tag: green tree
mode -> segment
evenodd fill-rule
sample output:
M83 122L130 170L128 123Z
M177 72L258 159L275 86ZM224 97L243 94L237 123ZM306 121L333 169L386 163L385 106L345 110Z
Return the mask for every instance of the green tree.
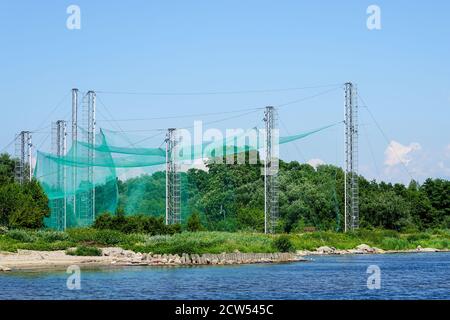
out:
M248 229L260 232L264 232L264 211L258 208L250 207L243 207L238 209L237 220L241 228Z
M189 199L182 206L186 212L198 212L207 230L220 230L233 231L247 229L261 230L264 223L264 181L261 172L261 164L246 165L208 163L208 171L192 169L185 173L188 182L182 185ZM447 227L450 223L450 182L442 179L428 179L422 186L413 180L406 188L403 184L369 181L360 175L359 179L360 211L360 226L370 228L377 227L397 230L406 229L425 229L435 227ZM296 161L288 162L280 161L279 182L280 225L285 232L301 231L306 227L314 227L319 230L342 230L344 221L344 173L342 169L331 165L322 165L315 168L307 164L301 164ZM120 204L133 210L127 214L143 213L162 216L164 209L164 173L158 172L150 176L141 176L119 183Z
M8 183L0 185L0 225L9 226L10 218L24 203L24 197L21 189L19 185L14 183Z
M14 170L15 164L13 159L7 154L2 154L0 157L0 224L12 227L21 228L30 228L34 229L43 227L43 223L44 217L48 217L50 213L48 205L48 199L39 183L34 179L21 185L17 184L14 180Z
M17 200L19 204L16 203L14 209L10 214L8 220L10 227L23 228L38 229L44 227L44 218L50 216L50 210L48 204L48 199L43 190L35 179L26 183L22 187L21 194L19 191Z
M6 184L13 183L14 179L14 175L15 161L9 156L10 155L5 153L0 155L0 186Z
M361 209L362 219L366 225L383 228L398 230L402 229L410 224L410 209L406 201L392 191L386 191L382 192L379 192L366 198L361 198Z
M204 229L201 223L199 214L196 212L195 212L189 216L187 223L187 230L191 232L201 231L204 230Z
M441 224L445 221L450 217L450 181L445 180L441 179L427 179L421 187L420 190L424 192L427 196L434 210L430 212L426 218L429 222L432 221L430 224L437 226Z

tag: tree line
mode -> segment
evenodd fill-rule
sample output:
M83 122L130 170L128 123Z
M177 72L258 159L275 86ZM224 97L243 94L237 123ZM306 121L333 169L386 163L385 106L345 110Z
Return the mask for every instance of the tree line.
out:
M191 169L181 174L181 203L183 224L187 224L190 216L194 215L195 224L207 230L235 231L241 230L264 231L264 184L261 165L242 164L238 165L209 163L207 171ZM408 185L371 181L359 176L360 204L360 227L365 228L381 228L402 231L414 231L435 228L450 228L450 181L442 179L428 179L421 184L412 180ZM341 168L330 165L320 165L316 168L295 161L289 162L280 161L279 180L279 206L280 216L278 228L279 232L302 232L306 230L319 230L342 231L344 222L344 173ZM36 179L19 186L14 180L14 160L8 155L3 153L0 157L0 225L16 228L43 228L43 218L49 216L48 200ZM156 172L151 175L145 175L118 182L118 192L119 196L118 215L123 216L139 215L160 217L165 215L165 173ZM101 185L96 188L101 196ZM129 223L137 224L140 218ZM117 222L122 218L110 221ZM105 193L102 197L109 196Z
M201 217L202 223L209 230L217 230L230 231L245 230L264 231L264 181L261 173L262 165L250 165L216 164L212 163L207 165L208 171L193 169L181 174L181 196L182 220L186 221L190 214L195 213ZM400 231L417 231L432 228L450 228L450 181L441 179L428 179L421 184L413 180L407 184L370 181L359 175L360 223L361 228L382 228ZM296 161L288 162L280 161L279 180L279 206L280 216L278 230L282 232L300 232L306 230L321 230L342 231L344 224L344 173L341 168L331 165L320 165L316 168ZM119 183L119 207L124 208L127 214L145 214L164 215L165 176L163 172L157 172L152 175L144 175Z

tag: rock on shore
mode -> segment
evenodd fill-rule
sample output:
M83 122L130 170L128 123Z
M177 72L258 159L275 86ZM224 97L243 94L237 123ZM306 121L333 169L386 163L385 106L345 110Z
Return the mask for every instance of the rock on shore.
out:
M298 250L296 253L301 256L312 255L333 255L356 254L373 254L396 253L401 253L424 252L432 252L449 251L447 250L440 250L433 248L423 248L419 245L416 249L404 250L385 250L375 247L371 247L366 244L362 244L357 246L353 249L337 249L333 247L326 246L322 246L313 251L305 250Z
M375 247L371 247L365 244L360 244L356 248L347 250L343 249L337 249L333 247L326 246L322 246L318 248L314 251L302 250L304 251L297 251L297 254L302 255L331 255L354 254L378 254L385 253L385 251L381 249Z
M174 254L170 254L134 253L133 251L125 250L118 248L102 248L102 254L113 259L114 263L124 263L130 265L210 265L244 264L259 263L273 263L299 261L305 260L297 255L292 253L244 253L236 252L232 253L210 254L189 254L183 253L182 255Z
M11 270L11 268L3 266L0 265L0 272L12 271Z

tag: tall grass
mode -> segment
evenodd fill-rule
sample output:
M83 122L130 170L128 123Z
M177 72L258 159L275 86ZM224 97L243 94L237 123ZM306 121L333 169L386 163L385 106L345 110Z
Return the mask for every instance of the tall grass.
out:
M275 241L278 237L259 233L241 232L232 233L226 232L184 232L171 235L153 235L138 233L127 234L113 230L99 230L88 228L78 228L60 232L45 230L38 231L22 230L10 230L0 236L0 251L9 251L13 252L19 249L40 250L48 251L53 250L65 250L70 247L83 246L93 247L116 246L140 252L148 252L165 254L198 253L196 254L231 252L238 250L242 252L266 253L278 251ZM445 249L450 249L450 230L430 230L426 232L406 233L402 234L391 230L359 230L351 233L319 232L286 235L295 250L313 250L321 246L328 246L340 249L351 249L362 243L386 250L397 250L414 249L418 246Z

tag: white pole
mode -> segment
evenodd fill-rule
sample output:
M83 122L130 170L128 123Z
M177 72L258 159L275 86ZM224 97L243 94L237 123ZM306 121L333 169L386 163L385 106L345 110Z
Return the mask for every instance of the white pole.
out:
M73 161L76 161L77 155L77 126L78 104L78 89L74 88L72 91L72 153ZM76 200L77 178L77 166L72 166L72 182L73 204L73 216L76 217Z
M63 229L65 232L67 225L67 190L66 192L67 184L67 168L65 164L64 166L63 172L64 186L64 222ZM63 140L63 148L62 155L66 157L67 151L67 128L66 121L62 121L63 129L63 136L62 134Z
M28 160L27 158L29 165L29 175L28 180L31 181L32 177L32 171L33 173L32 164L32 139L31 132L28 132L28 142L27 140L28 148Z
M268 121L269 121L268 117L268 113L266 110L264 119L265 121L265 130L266 128L265 137L265 151L264 172L264 231L266 235L268 233L267 222L268 214L267 209L268 211L267 202L267 182L268 152Z
M92 153L92 161L94 162L95 158L95 146L96 138L95 140L96 128L96 94L93 90L91 93L92 97L92 147L91 151ZM92 211L93 221L95 221L95 210L96 206L95 199L96 192L95 191L95 185L94 172L95 172L94 168L94 163L91 163L92 167L91 166L92 174L92 185L93 189L92 202Z
M168 153L169 147L168 145L170 140L169 134L171 133L168 133L166 139L166 217L165 221L167 226L168 224L168 214L169 214L168 210L169 200L168 202L169 192L169 188L168 190L169 183L168 178L169 180L169 174L168 176L169 168L169 157Z
M347 132L348 128L347 107L347 85L345 85L345 93L344 98L345 96L344 113L344 154L344 160L345 158L344 167L344 232L347 232L347 172L348 160L347 151L348 137Z

